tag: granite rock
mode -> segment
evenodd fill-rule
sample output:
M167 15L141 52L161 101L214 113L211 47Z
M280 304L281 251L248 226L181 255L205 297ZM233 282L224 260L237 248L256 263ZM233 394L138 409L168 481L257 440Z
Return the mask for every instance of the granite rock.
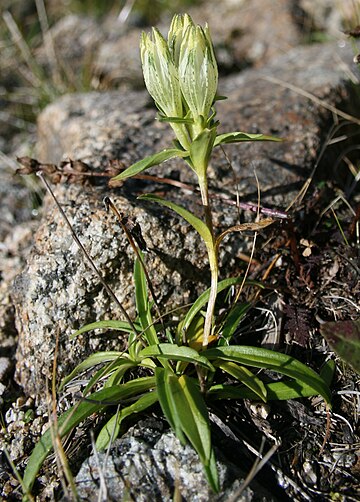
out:
M237 0L226 0L219 3L215 0L210 0L187 10L197 24L209 23L216 53L220 72L224 74L235 72L248 66L262 66L274 57L285 53L300 42L300 31L292 14L291 3L287 0ZM94 67L96 72L100 74L103 81L108 85L129 84L134 88L143 87L143 80L139 58L139 38L142 30L135 28L124 33L124 28L114 19L112 23L108 23L110 32L107 38L99 47L98 53ZM159 26L160 31L166 36L170 19L165 19Z
M210 0L199 5L191 7L187 10L196 23L203 24L208 21L211 30L221 73L230 73L251 65L263 66L272 58L286 52L297 45L302 37L292 11L292 2L288 0L226 0L219 3L215 0ZM39 61L46 66L52 67L52 72L56 71L57 66L64 68L69 80L79 87L76 77L80 65L93 74L90 84L93 88L111 89L117 86L135 88L143 88L143 80L139 58L139 42L141 31L151 29L147 26L140 28L131 25L132 13L128 23L123 23L112 14L101 23L88 18L72 15L65 17L53 26L50 32L59 62L48 60L45 44L38 51ZM166 35L170 19L165 13L159 25L161 31Z
M352 0L342 0L342 3L335 0L318 0L316 3L311 0L301 0L296 7L302 11L302 20L305 30L320 31L332 37L339 38L343 38L343 31L350 28L354 28L357 23L358 15L358 4Z
M271 496L266 497L259 492L255 494L251 488L246 488L240 496L236 496L242 481L241 474L235 466L218 460L217 464L221 489L220 494L214 494L206 482L202 466L196 453L189 445L183 446L172 431L163 431L163 424L153 419L146 419L133 427L120 439L115 440L108 454L104 453L93 454L84 462L75 480L80 499L90 502L98 500L123 500L126 495L137 501L145 502L149 500L158 501L172 501L176 492L181 496L181 500L199 502L210 502L230 500L236 500L240 502L273 500Z

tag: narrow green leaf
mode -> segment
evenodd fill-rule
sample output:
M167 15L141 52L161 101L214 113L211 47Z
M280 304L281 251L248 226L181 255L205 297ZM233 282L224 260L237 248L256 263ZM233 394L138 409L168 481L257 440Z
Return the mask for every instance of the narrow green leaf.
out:
M128 363L129 358L127 354L122 352L114 351L106 351L104 352L98 352L91 355L74 368L74 370L62 380L59 390L62 390L65 385L75 377L75 376L84 371L99 364L108 362L116 360L123 357Z
M263 401L266 402L267 398L267 392L264 383L257 377L248 369L244 367L230 361L224 361L217 364L213 364L221 369L238 380L251 390L255 395Z
M200 311L204 306L208 302L210 294L210 288L200 295L191 307L187 313L183 321L182 327L181 329L185 332L188 330L191 323L194 318ZM238 284L242 284L244 278L240 277L235 277L223 280L218 283L217 292L218 293L230 287ZM261 283L254 281L246 281L245 285L252 285L263 288L264 287Z
M155 387L155 377L145 377L131 381L119 386L103 389L87 397L92 401L84 400L67 411L58 418L58 431L61 438L68 433L82 421L94 413L102 411L106 406L111 405L129 397L146 392ZM26 468L24 474L23 480L26 487L30 492L40 467L47 456L53 448L51 432L49 428L43 435L35 447L30 457Z
M194 123L194 120L191 118L170 117L169 117L159 114L158 117L159 122L178 123L182 124L186 124L190 125Z
M360 374L360 319L358 320L347 320L343 321L327 322L320 326L320 331L321 333L333 350L348 364L358 373Z
M227 316L221 332L221 338L219 341L219 346L228 344L242 319L251 307L251 303L244 303L240 304L237 304L232 308Z
M132 360L137 360L137 355L139 351L142 346L142 341L138 340L139 336L134 334L136 333L131 332L128 337L127 343L128 351L129 355ZM141 327L139 324L138 328L139 327L138 331L140 334L141 330Z
M118 437L123 420L127 417L134 414L142 412L157 402L158 398L157 391L155 390L143 395L133 404L122 409L109 420L101 430L96 440L96 448L100 451L107 448L111 439L115 439Z
M157 386L159 394L159 401L163 411L171 426L179 439L184 444L185 436L198 454L202 463L209 482L216 492L218 489L218 480L214 454L211 443L210 427L207 408L199 388L198 381L185 375L178 376L171 372L159 368L156 370L158 378L157 381Z
M202 355L203 353L201 355L195 350L189 347L183 346L177 346L176 344L164 343L149 346L141 350L139 354L139 358L151 357L162 358L170 360L179 361L184 361L190 363L199 365L208 369L211 371L215 371L214 366L209 362L207 358Z
M136 175L151 167L162 163L172 158L179 157L186 157L190 153L179 149L166 149L162 151L147 157L137 162L122 172L118 175L111 179L111 181L120 181Z
M171 369L156 368L155 372L156 382L156 387L160 405L166 419L179 440L184 446L186 443L186 439L183 433L179 418L173 398L173 393L177 391L178 378Z
M83 392L84 397L85 396L92 391L95 385L102 379L107 378L105 386L109 386L109 377L111 380L111 375L117 368L121 367L124 375L127 370L133 368L137 366L137 362L130 359L123 358L119 358L110 362L103 367L98 370L90 379L87 384Z
M176 409L182 426L183 431L190 442L199 455L201 460L204 465L209 465L211 450L211 440L209 418L207 408L199 387L198 381L186 375L181 375L178 379L178 385L172 395L174 400Z
M161 344L149 346L141 350L139 354L139 359L148 358L148 357L152 358L157 357L155 358L177 361L183 361L187 363L197 364L206 368L214 372L214 366L205 358L196 351L196 350L186 346L179 346L175 344L165 343L159 343Z
M151 304L149 298L145 273L141 264L137 258L134 264L135 299L136 301L136 308L143 332L143 336L149 345L152 345L158 343L158 339L155 327L154 328L151 312Z
M126 361L127 360L121 360L119 361L115 361L110 367L110 364L106 374L101 375L102 380L106 376L107 376L104 386L109 387L121 384L126 372L139 366L138 364L130 360ZM93 387L93 383L89 390Z
M228 99L228 97L226 96L220 95L216 95L214 99L214 101L219 101Z
M336 366L334 361L330 359L325 362L320 370L320 375L328 386L330 386L332 382L335 372Z
M125 333L132 333L132 329L128 322L124 321L116 320L104 320L88 324L82 327L73 333L70 337L71 340L81 334L97 329L109 329L122 331ZM139 327L136 324L135 322L135 327Z
M289 399L296 399L302 397L309 397L317 395L317 392L313 388L306 384L297 380L285 380L280 382L272 382L265 385L267 400L277 400L286 401ZM230 385L219 384L211 387L208 392L208 395L216 399L257 399L257 394L250 389L242 386L241 387ZM335 366L334 361L330 360L323 365L320 371L320 375L326 384L326 385L330 385L334 376Z
M215 458L211 442L210 426L207 408L199 387L198 381L185 375L181 375L178 379L177 391L172 394L179 419L184 433L195 450L198 454L202 463L209 482L215 492L219 490Z
M229 346L205 350L202 354L210 360L217 359L227 360L248 366L253 366L259 368L264 368L275 371L290 377L299 382L307 384L318 394L322 396L328 404L331 400L331 394L328 386L318 374L304 364L288 355L266 349L248 346Z
M185 219L200 235L204 241L207 246L212 245L212 236L210 231L204 222L182 207L174 203L161 198L155 195L151 194L145 194L139 197L139 199L144 200L148 200L156 202L162 205L171 209L177 213Z
M242 132L231 132L223 134L217 136L214 143L214 147L219 145L224 144L236 143L246 141L274 141L278 142L283 140L272 136L268 136L261 134L254 134Z
M267 400L286 400L313 396L319 394L312 387L300 381L292 380L287 381L273 382L265 385L267 396ZM257 399L257 394L250 389L243 386L239 386L219 384L211 387L208 392L209 397L217 399ZM323 366L320 372L320 375L328 386L331 384L335 369L335 362L329 359Z
M209 465L204 466L205 473L210 486L215 493L218 493L220 489L216 461L215 453L213 448L212 447Z

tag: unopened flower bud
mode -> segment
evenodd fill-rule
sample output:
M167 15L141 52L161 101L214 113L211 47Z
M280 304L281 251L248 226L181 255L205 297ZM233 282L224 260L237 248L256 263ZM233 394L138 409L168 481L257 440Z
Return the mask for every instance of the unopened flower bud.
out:
M152 28L152 36L143 32L140 44L140 48L143 73L146 86L149 93L151 95L160 111L166 116L171 117L183 117L183 108L177 68L176 68L166 41L157 29Z
M186 30L189 25L194 26L194 24L191 18L188 14L177 14L173 17L168 34L168 43L169 49L176 67L178 67L180 54L180 48L183 40L184 34Z
M187 104L192 114L195 121L201 116L207 120L217 92L218 76L218 71L212 43L208 27L206 24L204 28L189 23L184 34L180 48L179 63L179 79L183 97Z

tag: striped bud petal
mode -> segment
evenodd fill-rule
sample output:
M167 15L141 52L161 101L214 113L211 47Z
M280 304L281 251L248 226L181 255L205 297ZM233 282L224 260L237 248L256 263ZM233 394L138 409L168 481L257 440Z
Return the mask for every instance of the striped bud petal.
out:
M147 34L143 33L141 38L140 49L143 73L146 87L161 112L168 117L183 117L183 110L181 93L178 76L178 72L172 58L167 44L165 40L157 29L153 28L151 36Z

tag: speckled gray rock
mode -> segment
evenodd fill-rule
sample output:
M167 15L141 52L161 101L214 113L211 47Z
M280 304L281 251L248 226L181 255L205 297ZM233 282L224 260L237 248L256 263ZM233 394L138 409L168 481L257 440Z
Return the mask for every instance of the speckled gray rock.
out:
M69 84L77 88L82 85L79 76L79 67L89 70L94 61L94 57L101 42L105 39L106 35L101 25L94 18L72 14L61 18L51 29L47 39L44 40L43 44L38 50L36 54L37 61L42 65L50 68L56 84L61 87L62 78L57 77L56 73L61 67L65 73L64 85L67 79ZM55 57L54 55L49 40L51 36L51 43L54 48Z
M208 23L215 46L217 55L221 68L226 69L244 68L249 65L264 66L273 58L283 54L300 43L301 35L293 13L293 2L286 0L227 0L220 2L210 0L192 8L189 12L197 23L202 24Z
M316 31L322 31L337 38L343 36L342 31L351 27L354 28L357 22L358 10L358 4L352 0L342 0L340 3L336 0L318 0L315 2L311 0L299 0L297 7L298 8L302 9L304 18L303 21L305 29L310 29Z
M275 56L285 53L299 43L301 37L298 25L292 14L292 2L288 0L227 0L221 1L209 0L200 5L191 7L188 11L196 23L203 24L208 21L213 38L221 73L228 73L250 65L263 65ZM143 80L139 56L139 40L142 29L130 25L134 14L129 16L128 23L121 23L112 11L110 18L105 19L102 24L88 18L72 15L60 20L50 31L60 63L64 63L71 81L75 82L79 65L83 65L93 76L90 85L94 88L112 88L119 85L134 88L143 88ZM170 20L169 15L164 14L163 19L159 24L161 31L166 35ZM44 46L39 51L41 63L49 65ZM143 27L145 31L151 28ZM79 80L76 85L79 89Z
M23 269L28 248L31 244L32 230L35 224L33 220L34 202L37 194L27 184L16 178L8 166L1 166L0 204L0 236L0 352L9 355L12 347L15 347L17 334L15 327L13 302L11 298L11 287L14 277Z
M271 58L285 53L299 43L300 35L298 27L292 15L292 8L289 0L230 0L219 2L215 0L210 0L198 6L190 7L188 11L196 23L202 24L209 23L217 56L220 72L236 71L250 65L265 65ZM139 52L138 48L141 30L135 28L124 35L124 28L115 20L110 24L111 28L109 36L100 46L94 67L96 72L100 74L105 82L111 85L125 83L134 87L143 87L143 80L139 58ZM162 33L166 35L170 19L166 19L159 26Z
M217 495L212 492L207 483L198 456L190 446L183 447L172 431L163 432L162 424L152 419L140 422L126 433L121 439L115 440L108 456L103 453L92 455L84 462L75 480L80 499L89 502L100 500L115 501L122 500L126 497L141 502L153 501L169 502L173 500L176 491L184 502L210 502L232 500L236 500L240 502L270 500L259 494L255 495L252 489L248 488L241 495L234 498L242 482L241 474L235 467L220 461L217 462L221 492Z

